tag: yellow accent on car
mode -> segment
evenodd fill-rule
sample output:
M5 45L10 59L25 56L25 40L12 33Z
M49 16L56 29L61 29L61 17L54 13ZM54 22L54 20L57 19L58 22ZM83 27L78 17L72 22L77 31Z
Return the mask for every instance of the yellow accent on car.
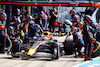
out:
M36 49L34 49L30 48L30 49L27 54L27 55L31 55L35 53L36 51Z
M50 32L46 31L45 30L43 34L49 36L50 34Z

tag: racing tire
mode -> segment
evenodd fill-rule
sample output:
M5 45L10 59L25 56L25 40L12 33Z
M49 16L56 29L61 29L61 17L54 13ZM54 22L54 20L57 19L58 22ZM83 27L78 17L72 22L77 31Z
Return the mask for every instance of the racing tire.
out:
M60 55L59 49L57 49L57 57L56 55L55 59L59 59Z
M21 52L21 46L20 42L14 42L12 46L12 52Z
M57 48L56 51L57 51L57 55L51 59L59 59L60 55L59 46L55 47Z
M68 39L63 42L64 46L64 49L65 55L72 55L73 53L72 47L73 43L73 40L72 39Z
M12 45L11 54L15 54L17 52L21 52L21 48L22 44L21 42L13 42ZM13 58L19 58L21 56L14 56L12 55Z

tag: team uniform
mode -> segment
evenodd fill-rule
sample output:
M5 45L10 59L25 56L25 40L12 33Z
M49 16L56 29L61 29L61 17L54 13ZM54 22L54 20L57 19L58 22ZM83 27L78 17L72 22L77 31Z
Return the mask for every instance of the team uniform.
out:
M72 26L78 27L79 24L81 20L80 21L80 16L77 14L76 13L74 9L70 11L70 14L72 22L73 23Z
M36 36L41 35L43 31L41 27L37 24L33 22L34 23L30 23L29 26L29 30L28 37L32 37Z
M75 53L75 57L76 57L80 56L78 57L84 57L84 55L81 51L82 47L84 46L84 42L81 34L78 30L77 32L77 29L74 30L76 30L73 34L72 32L73 36L73 40L74 44L72 46L73 50ZM78 54L78 55L76 53L77 50Z
M92 22L91 17L87 15L84 17L84 21L85 21L83 25L83 38L85 45L85 57L84 61L88 60L92 60L91 57L93 50L93 42L91 41L95 38L93 38L93 34L90 32L93 31L91 26L90 25Z
M6 23L6 19L7 17L5 13L1 13L0 16L0 44L1 42L0 49L0 53L4 53L4 49L6 45L6 37L5 33Z
M30 16L29 27L28 37L32 37L37 36L38 33L38 35L42 34L43 31L41 27L32 20L32 16L31 18Z

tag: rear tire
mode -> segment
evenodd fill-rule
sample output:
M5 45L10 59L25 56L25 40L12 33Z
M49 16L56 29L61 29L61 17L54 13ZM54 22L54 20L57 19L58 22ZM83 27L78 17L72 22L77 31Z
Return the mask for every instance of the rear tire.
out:
M11 54L16 54L16 52L21 52L21 46L22 46L21 42L17 41L19 42L13 42L12 45ZM14 56L12 55L13 58L19 58L21 56Z

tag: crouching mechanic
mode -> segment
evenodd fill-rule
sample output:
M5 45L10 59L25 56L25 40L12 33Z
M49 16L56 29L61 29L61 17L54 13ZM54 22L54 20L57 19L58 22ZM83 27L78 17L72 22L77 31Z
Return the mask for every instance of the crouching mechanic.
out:
M6 45L6 37L8 37L7 32L6 23L7 15L3 12L1 13L0 14L0 44L1 42L0 49L0 53L5 53L5 50L4 49Z
M82 47L84 46L84 42L82 38L81 32L79 32L79 30L75 27L73 27L72 32L73 36L73 40L74 44L72 46L73 51L75 52L75 57L79 57L83 58L84 56L84 55L81 51ZM76 52L77 50L78 54L77 56Z

